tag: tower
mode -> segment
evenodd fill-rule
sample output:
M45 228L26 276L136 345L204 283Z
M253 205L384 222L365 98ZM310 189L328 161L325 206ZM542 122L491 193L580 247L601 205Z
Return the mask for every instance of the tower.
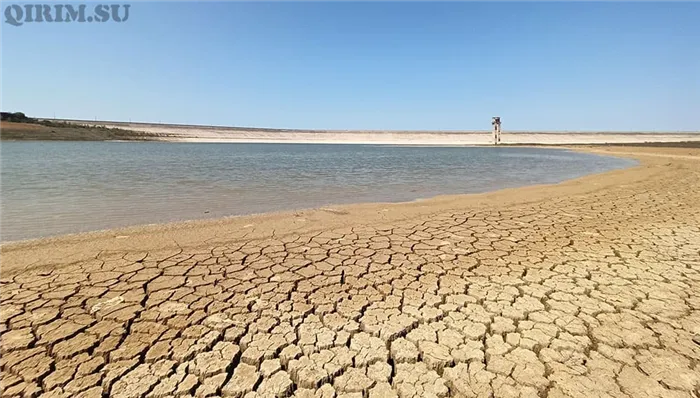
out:
M500 143L501 139L501 122L500 117L493 117L492 120L494 145L498 145Z

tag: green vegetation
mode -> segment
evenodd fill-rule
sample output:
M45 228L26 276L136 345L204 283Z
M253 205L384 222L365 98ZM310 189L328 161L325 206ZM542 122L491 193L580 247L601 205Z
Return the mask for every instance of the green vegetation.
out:
M11 113L7 112L0 112L0 121L4 121L18 123L31 123L36 120L28 117L24 113L20 112Z
M48 127L61 128L80 128L94 130L126 131L132 131L113 127L108 127L104 125L91 125L65 121L61 120L57 121L55 120L31 118L20 112L8 113L10 112L0 112L0 121L15 123L22 123L35 124Z
M157 139L159 135L101 125L96 125L58 120L41 119L29 117L21 112L0 112L0 139L5 140L53 140L86 141L125 140L152 140Z

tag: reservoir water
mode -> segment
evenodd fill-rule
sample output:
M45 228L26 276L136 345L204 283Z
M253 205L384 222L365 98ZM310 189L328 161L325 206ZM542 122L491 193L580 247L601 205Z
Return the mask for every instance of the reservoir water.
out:
M631 160L554 149L515 147L411 147L355 145L285 144L227 144L135 142L3 142L0 147L1 169L0 240L9 241L135 225L318 207L346 203L407 201L445 194L475 193L534 184L554 183L588 174L628 167L637 163Z

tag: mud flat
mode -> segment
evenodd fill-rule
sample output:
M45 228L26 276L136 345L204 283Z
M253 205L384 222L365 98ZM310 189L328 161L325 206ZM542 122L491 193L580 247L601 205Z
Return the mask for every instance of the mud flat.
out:
M586 149L640 159L638 167L580 178L555 185L520 188L476 195L447 196L414 203L353 205L298 212L134 228L3 245L0 294L2 395L154 397L183 396L270 397L274 396L401 397L511 397L697 397L700 392L700 192L700 149L610 147Z

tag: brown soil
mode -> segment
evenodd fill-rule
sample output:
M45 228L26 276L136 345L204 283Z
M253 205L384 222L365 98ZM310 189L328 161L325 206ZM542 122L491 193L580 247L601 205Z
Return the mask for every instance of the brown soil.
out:
M78 396L153 397L180 396L271 397L450 397L697 397L700 392L700 220L700 149L608 147L594 151L638 158L640 166L551 185L505 190L486 194L443 197L415 203L354 205L328 209L126 229L3 245L0 287L1 383L4 396Z
M0 123L0 139L5 140L45 140L78 141L95 141L118 140L151 140L161 138L159 135L134 131L118 129L113 129L98 127L51 127L38 124L6 122Z

